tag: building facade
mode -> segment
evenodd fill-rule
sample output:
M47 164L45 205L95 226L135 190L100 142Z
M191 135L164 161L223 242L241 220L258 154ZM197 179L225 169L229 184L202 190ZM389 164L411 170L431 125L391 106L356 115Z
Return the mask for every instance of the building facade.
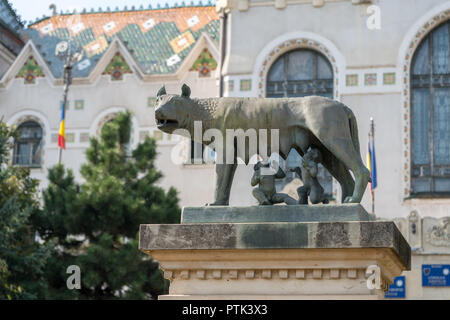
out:
M428 264L443 267L444 276L449 273L450 263L450 57L450 2L438 0L421 1L399 0L392 1L384 0L278 0L270 1L248 0L217 0L217 9L226 15L226 51L222 72L225 96L256 97L294 97L314 94L332 97L349 106L357 117L362 159L366 159L370 118L374 118L378 185L375 191L375 213L378 219L394 219L413 248L412 271L405 273L406 297L412 299L424 299L431 298L450 299L450 287L429 287L422 284L422 276L426 276ZM368 188L362 202L367 211L371 211L371 196ZM339 190L333 182L333 196L339 199Z
M118 112L128 110L133 114L132 143L134 147L148 135L158 140L159 150L157 166L164 174L161 184L166 187L173 186L180 191L181 204L190 205L204 204L213 197L214 168L212 164L190 165L190 141L181 142L177 136L167 135L156 129L154 117L154 108L156 93L164 84L168 93L181 93L182 82L188 84L196 97L218 96L219 22L214 5L173 8L137 9L125 11L84 12L80 14L60 14L39 20L23 32L22 36L27 42L20 54L0 81L0 114L10 124L18 127L21 135L11 155L12 163L31 167L32 175L41 181L41 188L46 186L47 169L58 162L58 146L57 142L63 90L63 61L58 58L57 51L66 48L68 40L82 53L82 58L73 67L73 80L69 92L66 110L66 148L62 156L62 162L74 171L75 176L80 179L79 169L84 160L90 137L98 135L104 123L112 119ZM171 159L172 149L177 143L182 160L178 166ZM189 188L193 181L197 181L198 188Z
M424 265L450 265L450 40L450 1L439 0L218 0L216 5L139 9L58 14L35 22L22 34L27 43L0 81L0 116L23 131L11 156L11 162L32 167L32 174L46 184L47 168L57 163L57 137L63 88L62 63L55 54L58 45L70 38L82 51L84 57L75 65L66 118L67 149L63 152L63 162L74 171L77 178L90 137L98 135L103 125L121 111L128 110L133 114L132 144L136 145L148 135L158 140L157 166L163 173L162 186L177 188L182 206L198 206L213 201L214 167L212 163L192 164L190 160L200 156L194 152L190 141L158 132L154 119L154 99L159 88L165 84L168 93L180 93L182 83L188 84L194 97L228 96L233 97L289 97L311 95L322 95L341 101L352 109L357 118L362 159L366 158L370 118L374 118L378 184L375 193L375 214L380 219L394 219L413 249L412 271L406 273L406 298L450 298L450 288L421 286ZM253 166L239 165L231 194L230 205L250 205L256 203L251 194L250 180ZM340 189L325 170L320 177L331 198L340 199ZM291 175L278 187L292 193L300 182ZM367 211L371 211L371 197L367 190L362 202ZM205 149L206 158L213 159L212 151Z

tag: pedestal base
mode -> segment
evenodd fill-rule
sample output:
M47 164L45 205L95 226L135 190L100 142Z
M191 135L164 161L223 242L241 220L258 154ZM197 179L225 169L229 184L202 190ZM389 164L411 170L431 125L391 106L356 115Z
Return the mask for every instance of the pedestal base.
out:
M140 234L140 249L158 260L166 278L171 281L169 295L161 296L161 299L375 299L383 296L383 291L402 271L410 269L410 248L393 222L377 221L368 222L339 222L245 223L220 223L165 225L141 225ZM379 289L369 289L367 285L366 269L370 266L378 266L380 270L380 281L381 285Z

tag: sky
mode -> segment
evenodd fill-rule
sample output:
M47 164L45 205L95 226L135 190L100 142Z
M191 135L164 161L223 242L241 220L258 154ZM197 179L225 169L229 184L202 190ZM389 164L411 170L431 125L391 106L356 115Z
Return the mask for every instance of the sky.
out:
M126 6L129 8L134 5L138 9L142 4L145 9L151 4L154 9L158 3L163 7L167 2L171 7L176 3L181 4L183 0L36 0L32 1L28 0L9 0L13 7L21 17L24 22L33 21L37 18L41 18L43 15L50 16L52 12L48 7L52 4L56 5L57 12L76 9L81 12L84 7L89 11L92 7L97 11L100 6L104 10L109 6L113 11L117 6L122 10ZM189 4L192 0L184 0L185 3ZM201 1L205 4L209 1L208 0ZM199 0L193 0L196 5Z

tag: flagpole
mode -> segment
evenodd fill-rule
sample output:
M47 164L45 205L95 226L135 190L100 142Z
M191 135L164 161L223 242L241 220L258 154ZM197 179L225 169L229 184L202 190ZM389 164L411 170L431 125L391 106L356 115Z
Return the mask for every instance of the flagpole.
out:
M62 149L63 148L59 147L58 158L58 164L61 164L62 154Z
M372 196L372 214L375 214L375 197L374 190L371 190Z
M372 142L374 145L374 120L371 116L370 121L370 127L369 138L369 142ZM371 187L372 209L372 214L375 214L375 196L374 189L375 188ZM374 164L371 164L371 171L374 170ZM371 182L374 183L374 181ZM373 151L373 148L372 149Z
M72 67L69 61L69 63L64 66L64 83L65 83L63 99L62 108L61 112L64 114L64 119L65 117L65 112L68 94L69 88L70 82L71 84L71 80L72 74L71 76ZM62 148L60 147L59 149L58 164L60 164L62 159ZM70 54L69 52L69 56L70 58Z
M64 81L65 85L64 87L63 102L61 108L62 108L61 112L64 116L65 119L65 108L67 100L68 93L71 74L71 66L67 64L64 67ZM63 149L60 145L58 155L58 164L60 164L62 159L62 149ZM60 120L63 121L63 119Z
M78 52L72 52L71 39L68 40L67 47L67 51L65 54L65 59L63 75L64 90L62 108L61 112L64 118L60 120L65 122L65 114L68 95L69 89L70 84L71 86L72 78L72 68L74 63L78 62L81 57ZM58 155L58 164L61 164L62 158L62 153L63 149L60 145Z

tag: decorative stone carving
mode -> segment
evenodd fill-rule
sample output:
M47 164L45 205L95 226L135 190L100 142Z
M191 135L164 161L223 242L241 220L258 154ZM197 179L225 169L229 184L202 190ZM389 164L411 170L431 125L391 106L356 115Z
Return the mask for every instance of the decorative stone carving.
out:
M287 279L289 276L289 271L287 270L279 270L278 273L279 278L282 279Z
M356 279L358 275L358 273L356 269L348 269L347 272L347 277L350 279Z
M429 217L421 217L417 210L413 210L407 218L397 218L393 220L411 247L413 252L417 254L438 253L450 253L450 217L437 218Z
M338 279L340 276L340 270L338 269L330 269L330 275L329 273L330 279Z
M197 270L196 273L196 278L199 279L205 279L206 274L205 271L206 270Z
M103 73L103 75L109 75L111 76L111 80L114 81L123 80L123 75L126 74L132 73L132 72L129 66L123 57L118 51L111 60L110 62Z
M180 278L183 279L189 279L189 274L190 276L189 270L184 270L180 272Z
M295 273L295 278L298 279L304 279L305 277L305 270L296 270Z
M313 274L313 278L315 279L319 279L322 278L322 270L320 269L314 269L312 273Z
M164 278L171 280L185 280L198 279L205 280L212 279L228 281L229 280L243 279L252 280L262 279L274 281L278 279L302 280L306 281L308 279L334 279L336 280L344 278L353 279L365 279L365 269L341 268L332 268L320 267L322 268L306 269L235 269L229 270L221 269L181 270L173 269L175 270L164 269ZM194 277L190 277L193 273Z
M36 82L36 78L41 77L45 77L41 67L39 66L37 62L32 55L30 55L16 76L16 78L23 78L25 84L35 84Z
M446 217L438 220L438 223L434 225L429 227L426 231L426 235L425 237L426 241L434 246L441 247L450 247L450 217Z
M212 273L212 277L215 279L221 279L222 277L222 271L220 270L214 270Z
M204 48L192 66L189 70L190 71L198 71L198 74L200 78L210 77L212 71L216 70L217 66L217 62L207 48Z
M270 279L272 276L271 270L262 270L261 275L262 278L266 279Z
M174 273L173 275L173 271L164 271L164 278L169 280L173 279Z
M237 279L238 277L238 271L236 270L230 270L228 273L229 278L232 279Z

